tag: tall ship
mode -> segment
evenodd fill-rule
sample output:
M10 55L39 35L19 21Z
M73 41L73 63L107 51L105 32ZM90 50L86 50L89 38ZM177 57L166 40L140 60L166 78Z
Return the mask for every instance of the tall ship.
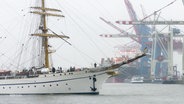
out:
M127 64L147 55L143 52L135 56L135 57L119 63L113 63L109 65L105 66L98 66L94 65L94 67L90 68L82 68L77 70L76 72L74 68L73 68L66 72L61 71L57 73L55 69L51 67L51 63L49 59L50 56L53 52L50 51L48 42L49 38L60 38L64 40L70 37L63 35L59 35L52 31L52 33L49 33L49 28L47 28L47 21L46 16L52 16L61 17L64 15L54 14L55 12L60 12L60 10L45 7L45 0L40 0L41 2L41 6L33 7L31 7L32 11L29 13L32 13L40 16L40 25L38 30L42 32L38 33L31 34L31 36L41 38L42 42L41 41L42 45L41 50L42 48L44 55L43 60L43 66L38 68L33 66L27 71L20 72L15 74L11 74L8 70L8 72L5 71L1 72L0 81L0 94L99 94L99 90L101 87L104 81L110 77L117 74L116 69L123 65Z

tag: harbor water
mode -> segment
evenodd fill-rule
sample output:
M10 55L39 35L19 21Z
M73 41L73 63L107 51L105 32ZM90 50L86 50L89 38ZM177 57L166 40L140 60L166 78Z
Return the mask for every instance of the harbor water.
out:
M66 94L58 95L0 95L1 101L0 99L0 104L184 104L184 85L176 84L141 84L121 83L104 83L101 90L99 95L75 95L69 94L71 95Z

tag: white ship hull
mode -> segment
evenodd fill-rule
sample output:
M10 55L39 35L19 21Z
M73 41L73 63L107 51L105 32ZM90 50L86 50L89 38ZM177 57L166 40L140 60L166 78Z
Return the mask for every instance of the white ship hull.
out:
M115 70L121 66L123 65L131 62L146 55L144 52L143 54L139 55L134 58L130 59L125 62L120 63L118 64L114 64L110 66L104 67L86 68L81 71L75 71L64 73L43 74L38 74L40 75L32 78L28 78L30 77L28 74L28 76L24 78L16 77L17 76L13 77L15 78L6 76L5 75L4 80L1 76L0 83L0 94L48 94L98 94L100 89L102 85L108 77L112 76L117 74Z
M52 74L47 74L39 75L39 77L31 78L11 79L4 79L0 80L0 94L64 94L62 93L69 94L98 94L101 87L103 83L109 76L105 71L101 72L94 72L84 71L81 71L77 72L60 73Z

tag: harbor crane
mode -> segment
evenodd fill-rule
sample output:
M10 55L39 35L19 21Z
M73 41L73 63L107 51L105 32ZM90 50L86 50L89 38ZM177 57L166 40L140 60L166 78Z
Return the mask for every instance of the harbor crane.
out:
M131 4L129 0L124 0L128 12L130 17L131 21L116 21L117 24L127 24L132 25L128 30L132 28L134 29L135 33L130 33L126 32L118 27L112 23L100 17L100 19L106 23L120 32L121 33L115 34L102 34L99 36L106 38L122 38L126 37L130 38L134 40L141 45L140 49L142 50L145 47L147 47L150 52L154 49L152 49L153 48L152 43L153 43L154 35L152 31L154 30L154 26L151 27L153 28L151 28L146 25L155 25L153 24L161 25L165 24L166 25L172 25L174 24L173 20L172 22L168 21L160 21L161 22L159 23L155 23L159 21L155 20L153 21L149 23L144 23L145 21L150 20L149 18L154 15L154 18L156 19L155 17L157 13L176 2L176 0L174 0L161 8L148 15L144 15L144 18L140 20L138 20L137 16L132 4ZM140 75L147 76L147 74L149 78L150 72L150 68L151 68L150 64L149 64L151 60L147 57L145 57L140 60L141 64L136 69L140 71ZM163 50L160 48L164 48L164 46L169 46L166 44L162 44L161 39L158 39L161 41L156 43L155 47L157 47L156 50L154 50L156 55L155 55L158 61L159 60L163 58L162 55L163 55L162 52ZM174 39L173 44L174 42L173 46L174 50L181 53L182 51L182 41L180 40ZM159 70L165 69L160 65L162 64L158 63L155 69L156 69L155 74L158 75L160 74ZM169 38L168 33L167 34L161 33L157 33L158 36L160 36L160 38L165 39ZM181 25L184 23L176 21L175 22L176 25L181 24ZM177 34L173 37L181 37L181 36ZM160 15L159 13L158 17ZM173 32L176 33L176 32L177 31ZM166 66L168 65L163 65ZM163 49L165 50L167 49ZM134 23L136 24L133 24ZM136 25L137 24L139 25Z
M184 35L175 35L174 30L172 29L170 29L169 36L163 36L165 37L169 37L168 44L168 54L166 53L168 57L168 59L163 61L162 59L163 62L168 62L169 76L172 76L173 72L173 37L183 37L183 44L182 51L183 49L182 56L182 68L184 71ZM124 25L184 25L184 21L116 21L116 23ZM156 63L160 61L156 60L155 59L155 54L156 50L155 52L157 41L159 41L160 42L163 48L164 48L164 46L159 37L157 32L156 31L151 35L154 36L153 40L152 49L152 53L153 51L151 58L152 59L151 64L152 75L153 75L153 71L154 73Z

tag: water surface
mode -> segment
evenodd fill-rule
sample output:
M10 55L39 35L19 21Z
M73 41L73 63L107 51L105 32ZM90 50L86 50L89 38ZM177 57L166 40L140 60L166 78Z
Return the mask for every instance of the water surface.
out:
M172 84L171 85L165 84L138 84L118 83L105 83L100 91L100 95L67 95L69 94L63 95L2 95L0 96L1 100L0 99L0 104L184 104L184 85L180 85Z

